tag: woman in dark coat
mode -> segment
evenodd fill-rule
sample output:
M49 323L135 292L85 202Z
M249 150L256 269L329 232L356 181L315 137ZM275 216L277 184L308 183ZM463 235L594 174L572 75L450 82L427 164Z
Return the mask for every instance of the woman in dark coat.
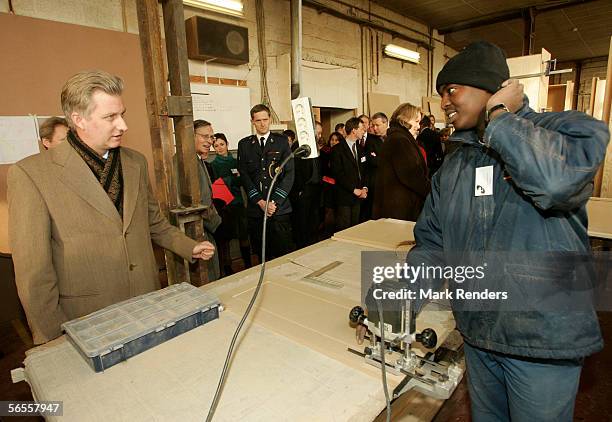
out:
M420 108L405 102L397 108L391 118L386 140L383 145L379 159L379 164L373 214L375 218L392 218L411 221L416 221L422 209L426 197L430 190L430 184L427 165L424 152L415 139L418 133L421 112Z

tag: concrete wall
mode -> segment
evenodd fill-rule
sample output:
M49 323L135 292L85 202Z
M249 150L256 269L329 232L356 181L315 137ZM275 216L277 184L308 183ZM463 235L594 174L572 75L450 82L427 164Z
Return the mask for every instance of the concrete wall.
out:
M303 59L311 61L358 69L360 77L359 84L353 88L359 91L360 100L357 112L376 112L367 108L366 92L374 92L399 95L401 100L420 104L422 96L428 96L428 81L431 77L428 51L423 48L416 49L416 44L396 38L392 42L419 51L421 55L421 64L415 65L382 56L382 45L392 41L392 35L361 28L359 24L304 6L303 11ZM12 0L14 14L137 34L138 28L135 0L21 0ZM291 82L286 66L277 63L282 56L290 53L290 9L288 0L264 0L266 49L268 87L273 107L279 109L279 114L285 121L290 115L289 101L286 97L286 88ZM261 102L260 75L257 39L255 0L244 0L245 18L237 18L189 7L185 7L185 18L197 15L247 27L249 32L250 64L238 66L229 66L190 60L190 71L194 75L245 81L251 92L251 104ZM400 34L426 42L429 38L411 30L427 35L429 28L424 24L411 20L366 0L353 1L350 6L346 3L333 0L320 0L319 3L341 13L364 19L368 18L367 10L378 17L371 19ZM445 61L444 56L455 54L438 42L434 42L433 79ZM8 0L0 0L0 11L9 11ZM444 38L434 33L434 38L440 40Z

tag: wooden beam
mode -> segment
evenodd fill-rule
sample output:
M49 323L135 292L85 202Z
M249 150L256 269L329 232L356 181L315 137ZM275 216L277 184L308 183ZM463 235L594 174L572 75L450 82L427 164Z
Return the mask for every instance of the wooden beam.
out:
M162 0L168 70L166 70L158 11L158 0L137 0L137 8L142 55L145 78L146 100L153 151L157 191L162 210L167 217L176 216L176 212L168 212L183 207L190 209L201 205L199 180L194 142L193 120L184 21L183 3L179 0ZM187 280L198 286L208 282L208 263L199 260L186 271L183 259L167 251L165 253L169 284ZM173 223L184 228L186 235L197 240L204 240L202 218L192 218L187 222L169 218ZM175 151L172 124L173 122L176 142L176 170L174 166ZM172 96L168 95L168 79ZM174 175L178 173L178 182Z
M182 0L162 0L162 6L168 64L168 72L171 97L191 97L190 77L188 64L184 12ZM181 204L186 207L198 207L201 202L199 178L194 141L193 114L173 116L176 145L178 184L178 191ZM191 284L200 285L208 283L208 263L198 260L195 264L189 266ZM185 232L190 238L203 240L203 229L202 220L185 223ZM181 103L180 99L171 103Z
M162 48L161 29L158 14L158 0L138 0L136 4L137 8L138 23L145 82L146 102L152 148L157 197L162 213L168 218L170 209L177 207L177 198L176 185L173 175L173 161L174 150L170 119L162 111L166 106L167 88L165 67ZM168 281L169 285L179 281L179 275L183 266L182 259L168 250L164 250Z

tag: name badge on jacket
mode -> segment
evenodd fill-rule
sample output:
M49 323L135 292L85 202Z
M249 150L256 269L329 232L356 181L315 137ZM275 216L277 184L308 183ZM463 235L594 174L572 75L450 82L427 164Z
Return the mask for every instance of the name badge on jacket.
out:
M489 166L481 167L476 168L475 173L475 196L487 196L493 194L493 165Z

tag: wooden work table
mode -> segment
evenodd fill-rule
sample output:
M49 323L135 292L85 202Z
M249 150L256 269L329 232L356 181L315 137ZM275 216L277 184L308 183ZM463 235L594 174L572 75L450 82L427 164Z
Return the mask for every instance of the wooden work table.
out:
M348 325L348 311L360 302L360 289L359 268L360 251L383 250L406 251L410 246L396 247L400 241L411 240L413 223L378 219L337 234L333 238L269 262L260 295L238 342L233 361L214 420L223 421L250 420L373 421L385 408L379 369L365 363L362 358L347 351L348 346L362 350L355 342L355 330ZM161 420L200 421L204 419L213 396L232 334L250 299L258 280L259 266L202 287L217 294L225 308L219 319L186 333L100 373L95 373L64 338L30 351L25 361L25 376L36 400L64 400L64 416L56 419L64 421L113 420ZM402 420L425 421L434 417L442 402L412 391L405 394L397 401L406 412ZM339 285L305 281L301 276L312 271L295 263L321 259L322 267L326 258L341 259L344 263L335 268L336 274L351 274ZM442 339L455 327L449 310L423 312L417 321L417 330L431 325ZM403 378L388 374L389 388L394 388Z

